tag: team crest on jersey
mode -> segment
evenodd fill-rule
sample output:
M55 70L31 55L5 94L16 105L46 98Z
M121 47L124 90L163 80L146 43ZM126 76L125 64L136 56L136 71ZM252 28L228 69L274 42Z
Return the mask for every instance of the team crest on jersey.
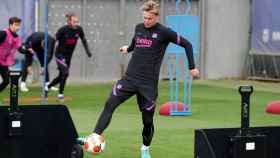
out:
M77 34L76 32L75 37L77 37L78 39L79 36L78 32Z
M152 35L153 36L151 37L156 39L158 36L158 34L157 33L153 33Z

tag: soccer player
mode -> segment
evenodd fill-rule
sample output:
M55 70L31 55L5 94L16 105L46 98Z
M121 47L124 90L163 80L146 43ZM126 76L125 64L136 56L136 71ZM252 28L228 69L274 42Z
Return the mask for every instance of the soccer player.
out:
M9 73L8 75L9 70L9 66L13 65L15 62L14 55L15 57L16 50L20 47L21 43L21 40L17 33L19 31L21 22L21 19L17 17L11 17L9 20L9 27L1 31L0 32L0 74L2 78L2 81L0 85L0 92L4 90L9 83Z
M77 15L73 13L70 13L66 15L67 21L68 24L62 27L57 31L56 35L56 39L58 42L55 53L56 61L58 68L59 73L57 77L53 79L49 85L44 88L47 92L51 86L52 87L59 83L59 93L57 97L59 101L64 101L64 89L69 73L71 62L72 57L78 38L80 38L82 42L88 57L91 57L92 55L89 49L87 41L82 27L78 25L79 21Z
M92 135L87 136L90 137L95 134L101 135L108 126L111 120L113 113L118 106L132 96L136 94L137 98L138 106L142 114L143 131L142 129L143 144L141 148L141 158L151 158L149 151L149 147L153 138L154 130L153 118L156 105L156 101L158 94L158 86L159 74L162 61L167 45L171 42L183 47L189 62L189 72L191 76L198 76L199 70L195 68L192 46L190 42L170 29L159 23L159 16L160 16L158 3L150 0L144 3L142 7L143 15L143 23L136 25L134 36L130 45L131 46L122 46L120 49L121 53L125 54L129 52L134 51L128 65L125 75L114 85L111 93L98 120Z
M24 54L25 54L25 59L23 65L21 82L20 87L21 91L25 92L29 91L29 90L26 85L26 80L28 73L30 67L31 69L31 67L33 60L34 55L36 56L39 61L41 68L41 72L44 72L44 60L45 56L44 52L45 38L45 33L43 32L35 32L28 36L27 38L20 48L19 51ZM48 43L47 62L47 66L51 60L53 56L53 53L55 45L55 39L49 35L48 36ZM49 82L49 75L48 66L46 67L46 83L48 86ZM57 91L58 89L55 87L51 87L51 90Z

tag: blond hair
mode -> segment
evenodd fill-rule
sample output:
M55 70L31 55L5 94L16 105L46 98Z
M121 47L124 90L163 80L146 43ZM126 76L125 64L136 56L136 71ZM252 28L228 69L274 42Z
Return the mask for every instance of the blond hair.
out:
M155 14L153 15L158 15L160 14L160 10L159 3L153 0L147 0L142 6L141 8L143 12L144 11L149 12Z

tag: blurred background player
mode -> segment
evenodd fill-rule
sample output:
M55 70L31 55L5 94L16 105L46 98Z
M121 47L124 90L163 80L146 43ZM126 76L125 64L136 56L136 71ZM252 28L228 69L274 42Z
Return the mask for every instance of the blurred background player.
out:
M80 26L79 25L79 21L77 15L73 13L69 13L66 15L67 21L67 25L64 26L59 29L56 34L56 40L58 43L55 53L56 61L58 68L59 73L57 77L53 79L49 85L44 88L47 92L51 86L52 87L58 84L59 84L59 93L57 97L59 101L63 101L64 99L64 89L66 82L67 79L69 75L69 68L70 70L72 56L78 40L80 38L85 49L86 54L90 57L92 56L91 52L90 52L86 38L82 27Z
M45 38L45 33L43 32L35 32L28 36L27 38L23 45L20 47L19 51L24 54L25 54L25 58L22 69L22 77L21 79L20 90L24 92L30 91L29 90L26 85L26 81L28 74L30 74L32 67L33 60L34 56L38 59L41 67L40 74L44 74L44 60L45 56L44 52ZM49 83L49 77L48 64L50 63L53 56L54 49L55 45L55 39L49 35L48 36L48 47L47 58L46 77L46 85L50 84ZM55 87L51 87L51 90L57 91L59 89Z
M154 127L153 118L156 105L156 101L158 94L158 86L159 74L162 61L167 45L171 42L181 46L185 49L185 52L188 59L189 67L189 72L191 76L198 76L199 72L195 67L193 55L193 49L191 43L184 38L180 36L175 32L159 23L159 4L151 0L144 3L142 7L143 15L143 23L136 25L134 36L130 45L121 47L120 50L123 54L134 51L128 65L127 70L123 78L114 85L112 92L106 103L97 123L93 134L89 135L88 138L96 134L101 135L108 126L111 120L113 113L118 106L132 96L136 95L139 109L142 113L142 118L143 128L142 132L143 144L141 148L141 158L151 158L149 149L154 133Z
M9 70L9 66L13 65L15 62L15 58L14 58L16 51L20 46L21 44L21 40L17 33L19 31L21 22L21 19L17 17L11 17L9 20L9 27L1 31L0 32L0 74L2 78L2 81L0 85L0 92L4 90L9 83L9 73L8 75Z

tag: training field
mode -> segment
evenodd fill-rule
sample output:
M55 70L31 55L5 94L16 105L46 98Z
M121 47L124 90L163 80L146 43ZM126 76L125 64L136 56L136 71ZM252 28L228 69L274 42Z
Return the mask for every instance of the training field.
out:
M155 133L151 149L152 158L193 158L194 152L194 129L199 128L211 128L240 127L240 96L237 90L239 85L248 83L253 85L255 91L251 96L251 108L250 112L251 116L251 126L263 126L280 125L280 116L270 115L265 113L265 108L267 103L272 100L280 99L280 83L270 83L246 81L218 80L216 81L193 81L193 115L184 117L172 117L160 116L158 113L159 105L168 101L168 82L161 82L159 89L159 94L157 110L155 117ZM107 143L105 152L97 156L86 154L85 158L97 157L100 158L140 158L140 146L142 143L141 133L142 127L141 116L136 105L136 100L134 97L129 100L120 106L114 114L111 124L104 134ZM93 129L98 116L102 109L105 101L109 94L113 83L106 84L78 85L67 85L65 95L72 98L64 103L68 106L80 136L84 136L90 133ZM25 93L20 93L20 98L24 98L39 97L41 90L37 87L31 87L31 92ZM9 88L7 88L4 93L0 93L0 102L5 102L5 98L8 96ZM56 92L52 92L49 96L55 96ZM54 100L49 102L56 103Z

